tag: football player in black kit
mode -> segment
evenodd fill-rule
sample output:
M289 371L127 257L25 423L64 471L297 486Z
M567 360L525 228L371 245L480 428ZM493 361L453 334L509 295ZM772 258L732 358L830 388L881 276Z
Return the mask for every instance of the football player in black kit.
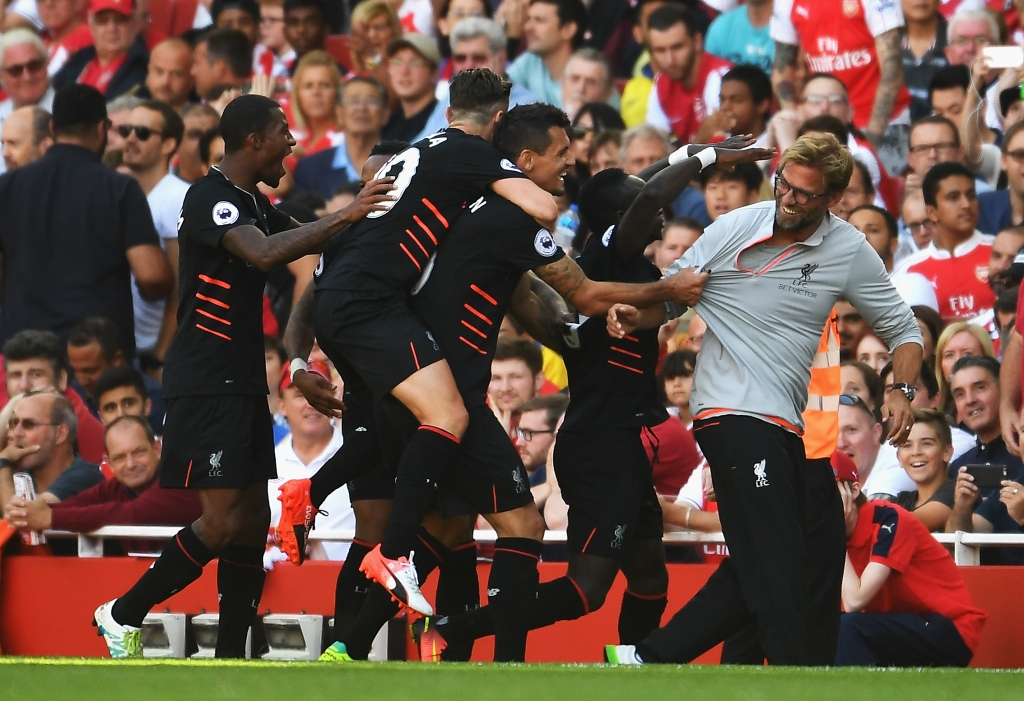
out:
M603 313L580 308L575 298L565 298L588 318L570 334L545 333L536 337L563 355L568 371L571 400L554 449L558 480L569 509L568 546L570 555L568 575L539 586L527 626L537 628L582 616L600 607L620 568L626 576L628 584L620 612L619 633L622 640L640 640L659 625L666 603L668 579L662 542L663 525L650 463L641 440L641 432L668 419L657 398L655 369L659 353L657 325L620 340L609 337ZM671 203L701 169L703 161L691 156L671 166L665 160L645 171L650 183L615 168L595 175L580 191L580 212L594 233L578 261L580 270L591 280L648 283L661 278L661 272L643 256L644 247L661 232L661 209ZM453 617L427 618L415 625L423 660L432 660L447 645L490 634L495 613L487 607ZM721 168L772 157L771 150L719 148L714 150ZM690 271L698 291L708 275ZM750 146L750 138L735 138L726 147ZM496 136L496 145L505 150L510 146ZM665 306L651 306L665 318Z
M155 563L124 596L99 606L94 619L112 657L141 656L140 627L150 608L195 581L211 559L218 558L219 615L217 657L244 657L247 632L255 617L265 578L262 561L270 519L266 480L276 477L272 422L266 401L266 374L262 351L262 298L268 270L321 249L343 227L391 204L388 181L376 180L349 207L305 227L273 207L257 187L261 182L276 188L284 172L283 161L295 144L283 111L275 101L251 94L232 101L222 114L221 127L226 152L223 162L188 191L179 220L181 302L178 329L167 358L163 378L167 409L160 477L163 488L195 488L204 511L201 517L170 540Z

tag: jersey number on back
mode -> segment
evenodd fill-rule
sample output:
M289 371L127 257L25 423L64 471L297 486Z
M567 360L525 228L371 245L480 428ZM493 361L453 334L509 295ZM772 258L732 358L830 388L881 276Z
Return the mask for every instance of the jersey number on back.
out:
M391 176L397 178L393 184L395 189L388 193L395 199L380 204L386 209L370 212L365 216L370 219L379 218L388 212L400 199L410 184L417 170L420 159L420 151L416 148L409 148L388 160L375 175L375 179ZM396 174L391 171L398 165L402 169Z

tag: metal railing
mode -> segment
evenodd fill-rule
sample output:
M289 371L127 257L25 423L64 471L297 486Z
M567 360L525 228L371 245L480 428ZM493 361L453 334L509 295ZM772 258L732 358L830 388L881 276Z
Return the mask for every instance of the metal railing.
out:
M166 540L172 538L180 530L180 526L108 526L89 533L83 534L66 531L49 530L44 533L50 538L78 538L78 557L89 558L103 557L103 539L122 540L129 539ZM939 533L933 534L938 542L952 547L956 565L971 566L980 564L980 550L984 547L1024 547L1024 534L971 533L959 531L955 533ZM679 545L726 544L722 532L712 533L683 531L666 533L664 543ZM334 542L350 542L354 537L354 529L314 530L310 533L309 541ZM544 543L566 543L566 531L545 531ZM498 535L492 530L478 530L474 532L474 539L479 543L494 542Z

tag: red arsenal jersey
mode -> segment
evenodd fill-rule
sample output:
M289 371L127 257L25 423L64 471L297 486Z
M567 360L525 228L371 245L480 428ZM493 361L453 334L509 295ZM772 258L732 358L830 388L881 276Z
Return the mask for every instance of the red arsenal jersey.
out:
M692 89L688 89L681 83L663 74L656 75L648 103L647 122L674 134L685 143L693 143L698 131L706 117L718 108L722 77L734 64L705 52L700 58L696 82Z
M770 36L777 41L803 47L810 73L830 73L836 75L847 87L854 112L853 121L858 128L865 129L870 119L881 78L875 46L875 37L904 25L901 4L896 0L775 0ZM910 106L910 96L905 86L901 86L890 119L894 119Z
M935 291L939 304L939 313L946 322L967 321L984 326L991 321L996 296L988 285L988 267L991 254L992 237L976 232L971 238L956 247L953 254L935 247L934 243L903 261L895 272L916 272L927 279Z
M863 610L868 613L912 613L923 615L937 613L951 619L971 652L976 651L987 614L974 606L966 585L951 556L916 517L901 507L887 501L870 501L859 508L857 525L847 545L847 552L856 574L861 577L869 561L888 566L892 571L880 591Z

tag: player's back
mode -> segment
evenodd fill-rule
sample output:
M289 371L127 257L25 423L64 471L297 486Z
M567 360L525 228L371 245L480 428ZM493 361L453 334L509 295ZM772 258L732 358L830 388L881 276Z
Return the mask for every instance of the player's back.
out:
M318 289L357 291L368 296L389 294L409 287L422 273L431 257L467 205L481 196L492 182L511 177L523 177L518 168L480 137L450 128L425 138L390 159L376 174L376 178L393 177L395 189L389 194L395 198L386 211L372 212L348 231L345 245L318 281Z

